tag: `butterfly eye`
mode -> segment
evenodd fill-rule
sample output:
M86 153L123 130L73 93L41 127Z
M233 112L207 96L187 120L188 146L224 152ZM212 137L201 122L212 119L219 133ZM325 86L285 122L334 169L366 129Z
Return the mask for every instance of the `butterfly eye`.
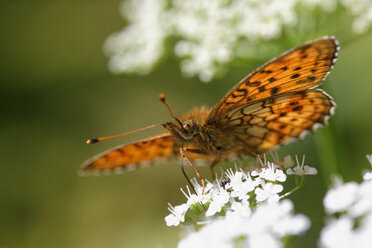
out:
M193 123L191 123L193 122L188 120L183 123L183 128L187 134L193 134L195 129L195 127Z

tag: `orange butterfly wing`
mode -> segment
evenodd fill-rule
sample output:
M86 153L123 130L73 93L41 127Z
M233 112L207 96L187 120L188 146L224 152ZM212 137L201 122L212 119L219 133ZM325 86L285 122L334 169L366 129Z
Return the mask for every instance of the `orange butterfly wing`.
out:
M237 85L230 90L225 96L212 110L208 118L207 123L215 122L223 118L226 113L232 109L252 102L257 101L285 93L294 92L310 89L319 86L332 68L335 62L339 48L337 40L333 37L326 37L303 45L297 48L293 49L270 61L260 67L240 81Z
M180 146L174 142L174 136L170 133L165 133L128 144L119 146L108 150L91 158L83 163L80 170L80 174L84 175L85 174L113 171L120 172L124 170L132 170L142 166L171 160L180 157L179 152ZM213 157L206 155L189 152L185 151L185 155L192 160L207 161L213 160ZM188 148L192 149L192 147L185 147Z
M106 151L88 160L82 164L80 172L84 173L92 171L106 171L115 170L119 172L126 169L130 170L143 165L150 164L154 162L175 158L178 153L178 149L174 142L173 135L169 133L162 134L145 139L129 144L119 146Z
M224 140L229 140L230 143L239 143L247 146L251 148L257 153L261 153L283 143L287 143L295 138L301 138L307 133L314 130L321 125L326 125L329 115L333 114L335 104L329 96L321 90L316 89L306 91L286 94L269 99L245 105L228 112L227 116L220 122L220 127L225 128L222 132L224 136Z
M333 66L337 57L338 47L337 41L331 37L326 37L304 45L289 51L262 66L242 80L231 90L225 96L212 110L205 124L211 129L216 130L226 143L247 146L256 152L261 153L278 145L303 136L307 130L314 130L320 124L326 124L327 119L333 112L335 105L331 97L321 90L310 90L320 85Z

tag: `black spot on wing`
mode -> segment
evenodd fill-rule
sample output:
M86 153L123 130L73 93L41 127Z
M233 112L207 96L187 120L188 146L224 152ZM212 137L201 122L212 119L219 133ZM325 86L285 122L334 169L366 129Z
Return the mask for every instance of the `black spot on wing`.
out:
M299 77L301 75L297 73L297 74L292 75L291 78L294 79Z
M274 95L278 93L279 92L279 88L277 87L273 87L271 90L271 95Z

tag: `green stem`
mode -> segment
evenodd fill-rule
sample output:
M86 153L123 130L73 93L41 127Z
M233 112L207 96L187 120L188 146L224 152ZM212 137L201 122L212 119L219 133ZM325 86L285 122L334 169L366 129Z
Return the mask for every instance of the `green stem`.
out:
M281 196L280 195L280 200L281 200L288 197L295 192L301 188L302 186L299 185L297 186L290 191Z
M294 188L290 191L281 196L280 199L281 200L288 197L301 188L305 185L306 181L306 175L302 176L297 176L296 174L296 187Z

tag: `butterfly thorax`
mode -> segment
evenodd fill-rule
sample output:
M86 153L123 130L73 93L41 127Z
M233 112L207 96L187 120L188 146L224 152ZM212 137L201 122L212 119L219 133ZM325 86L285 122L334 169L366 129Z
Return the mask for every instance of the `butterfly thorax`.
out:
M205 122L210 112L208 108L203 106L203 107L195 109L187 113L180 117L175 121L166 123L163 125L169 132L173 134L176 146L188 148L189 150L193 150L198 153L207 154L215 153L218 150L215 145L215 139L213 134L204 125Z

